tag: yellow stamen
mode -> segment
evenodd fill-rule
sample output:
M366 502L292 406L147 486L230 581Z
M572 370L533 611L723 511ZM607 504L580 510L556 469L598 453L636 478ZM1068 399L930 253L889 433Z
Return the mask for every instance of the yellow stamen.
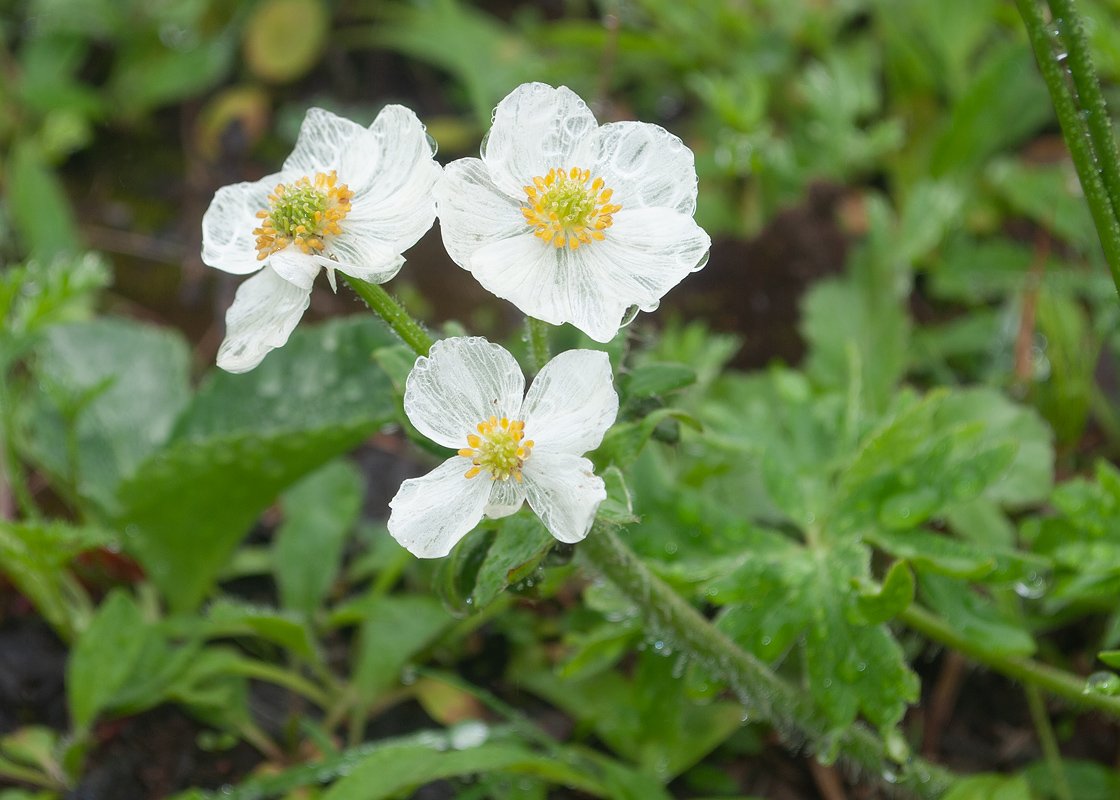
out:
M521 482L521 468L531 453L533 441L524 441L524 421L493 416L476 426L480 435L470 434L466 437L470 447L458 450L459 455L472 461L473 467L465 473L465 478L473 478L484 470L489 472L492 480L507 480L512 477Z
M525 185L526 200L520 208L527 224L534 229L537 237L559 249L567 245L574 251L581 245L606 239L601 232L612 225L611 215L621 209L620 205L608 204L614 192L605 186L604 180L597 176L592 182L590 170L573 167L567 170L551 168L548 175L533 177L533 186Z
M325 248L324 236L342 233L340 223L350 211L353 194L345 184L339 184L336 172L317 173L312 180L305 176L290 184L277 186L269 198L269 208L258 212L255 216L263 222L253 232L257 239L258 260L262 260L292 244L306 254L319 253Z

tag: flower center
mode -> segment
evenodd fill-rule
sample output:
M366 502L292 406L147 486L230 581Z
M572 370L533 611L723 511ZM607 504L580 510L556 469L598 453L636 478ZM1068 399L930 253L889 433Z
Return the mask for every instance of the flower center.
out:
M468 448L459 449L458 455L471 459L473 465L465 474L466 479L473 478L484 470L491 472L491 480L507 480L513 476L519 483L522 479L521 467L530 454L534 441L524 441L524 422L492 417L477 426L478 434L467 435Z
M269 208L258 212L256 216L264 222L252 232L257 238L258 261L293 244L306 254L321 252L324 247L323 237L327 234L341 234L339 223L351 209L352 192L346 184L338 184L336 171L329 173L317 173L313 180L305 176L290 184L279 184L269 198Z
M622 206L609 204L613 191L605 186L603 179L598 176L588 185L591 176L590 171L573 168L567 171L551 169L546 176L533 178L534 186L524 186L527 198L521 209L528 225L536 229L534 235L560 249L566 242L573 251L583 244L605 239L604 230L612 225L612 214L620 210Z

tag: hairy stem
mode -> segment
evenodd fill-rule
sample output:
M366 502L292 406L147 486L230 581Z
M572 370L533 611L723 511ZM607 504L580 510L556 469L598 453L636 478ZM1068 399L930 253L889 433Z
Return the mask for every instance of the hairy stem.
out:
M1052 45L1051 36L1036 0L1016 0L1016 4L1025 24L1038 64L1054 105L1066 144L1069 150L1101 241L1105 256L1115 282L1120 292L1120 224L1106 190L1093 150L1093 141L1085 119L1081 114L1066 80L1067 73Z
M714 626L689 603L653 573L618 537L610 524L597 520L589 536L580 545L580 551L590 562L589 566L611 582L641 610L647 629L668 640L676 647L689 651L717 678L727 683L755 718L772 723L781 731L808 739L813 747L828 752L829 725L808 694L776 674L754 656L744 651ZM878 775L899 772L891 777L919 797L928 798L940 797L950 784L952 778L941 768L915 758L899 769L888 761L883 742L867 728L857 724L848 729L839 740L839 756L849 766Z
M982 662L991 668L1007 676L1037 687L1080 706L1102 711L1115 717L1120 717L1120 697L1085 692L1086 680L1068 672L1046 665L1025 657L994 653L977 643L966 638L946 622L917 604L911 604L898 618L905 624L930 639L950 647L969 657Z
M1028 684L1023 687L1042 750L1056 790L1059 800L1074 800L1066 776L1054 731L1040 691L1037 687Z
M1120 218L1120 158L1108 111L1093 64L1082 19L1075 7L1074 0L1048 0L1052 15L1058 23L1067 51L1068 65L1081 106L1085 113L1088 129L1106 191L1110 198L1115 215Z
M432 339L408 313L402 306L398 303L380 286L343 274L344 279L367 304L376 313L419 355L427 356L433 343Z
M534 371L539 372L551 358L548 330L549 324L532 317L526 317L530 348Z

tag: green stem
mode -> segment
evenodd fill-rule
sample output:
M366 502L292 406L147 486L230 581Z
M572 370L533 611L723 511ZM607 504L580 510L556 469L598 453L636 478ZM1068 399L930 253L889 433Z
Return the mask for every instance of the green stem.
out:
M402 306L398 303L380 286L343 274L345 280L376 314L382 317L418 355L427 356L433 343L431 338L407 312Z
M1114 213L1120 218L1120 160L1109 114L1092 61L1090 50L1082 19L1075 7L1074 0L1049 0L1052 15L1058 22L1067 51L1069 69L1082 107L1085 113L1088 128L1105 187L1111 201Z
M35 769L17 764L0 757L0 778L17 781L47 789L65 791L68 787L58 784L48 776Z
M1066 777L1059 748L1045 704L1038 688L1027 683L1024 688L1032 718L1059 800L1074 800Z
M1092 708L1120 718L1120 697L1085 692L1086 680L1068 672L1040 663L1028 658L994 653L983 646L966 638L946 622L927 610L912 603L898 618L905 624L929 638L954 649L985 664L1000 673L1047 691L1080 706Z
M641 610L647 630L667 640L676 648L688 651L733 690L754 718L770 723L793 739L806 737L822 752L829 752L830 725L807 693L777 675L759 660L739 647L649 569L617 536L612 525L597 519L590 534L579 546L579 553L588 559L590 567L608 579ZM881 775L888 771L899 771L897 782L919 797L928 798L940 797L950 784L952 778L941 768L912 757L900 770L889 763L883 742L864 726L856 724L840 735L838 749L840 757L853 766Z
M539 372L551 358L548 330L548 324L538 319L531 317L526 317L532 359L535 372Z
M1120 291L1120 225L1104 186L1092 149L1092 139L1085 120L1078 109L1066 80L1067 71L1059 61L1051 45L1050 33L1035 0L1016 0L1016 4L1025 24L1042 75L1047 86L1058 117L1062 132L1073 161L1103 247L1104 253L1115 283Z
M331 699L325 692L303 677L282 667L253 659L243 659L230 669L240 675L285 687L309 700L322 709L327 709L331 704Z

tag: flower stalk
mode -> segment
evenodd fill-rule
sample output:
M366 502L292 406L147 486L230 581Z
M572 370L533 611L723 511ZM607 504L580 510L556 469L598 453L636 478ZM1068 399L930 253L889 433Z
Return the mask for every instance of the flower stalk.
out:
M420 356L427 356L434 341L407 312L402 306L398 303L378 284L372 284L360 279L343 274L344 279L365 302L376 313Z
M551 358L548 331L548 324L536 318L530 316L526 317L533 371L538 373Z
M1065 141L1069 150L1101 241L1105 256L1115 282L1120 292L1120 223L1104 183L1092 134L1067 82L1068 71L1061 62L1052 44L1052 34L1048 29L1036 0L1016 0L1016 4L1025 24L1036 59L1054 105ZM1095 74L1090 77L1087 73L1092 71L1086 48L1078 68L1082 75L1079 81L1087 87L1096 81ZM1068 9L1072 17L1063 18L1063 29L1072 31L1075 26L1076 13L1069 2Z

